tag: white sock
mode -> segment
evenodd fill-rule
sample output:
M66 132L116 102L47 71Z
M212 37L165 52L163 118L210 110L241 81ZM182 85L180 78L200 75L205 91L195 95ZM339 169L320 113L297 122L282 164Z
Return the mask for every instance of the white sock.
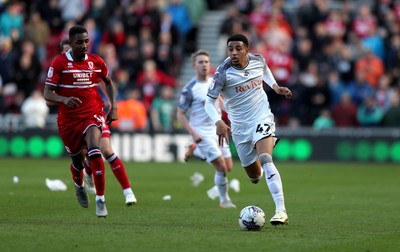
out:
M133 194L133 192L131 188L127 188L123 190L124 197L125 196L128 194Z
M226 173L216 171L215 174L214 178L214 182L218 189L220 198L220 202L230 201L230 198L228 194L228 180L226 176Z
M265 172L265 179L276 206L276 210L281 210L285 211L285 207L283 189L281 178L279 173L277 169L272 161L272 157L268 154L264 153L260 155L260 162L263 164L262 167ZM261 160L263 158L268 162L264 162ZM262 156L265 155L267 156Z
M103 195L99 196L101 195L96 195L96 200L95 198L96 201L101 200L104 202L105 202L105 196Z

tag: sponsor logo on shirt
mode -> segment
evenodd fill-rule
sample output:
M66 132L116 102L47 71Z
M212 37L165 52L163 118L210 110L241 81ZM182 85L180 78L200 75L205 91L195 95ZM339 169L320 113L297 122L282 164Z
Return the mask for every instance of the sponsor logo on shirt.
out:
M261 79L256 81L251 81L247 83L244 85L235 87L236 94L237 93L245 92L247 91L254 88L258 88L258 87L262 86L262 81Z

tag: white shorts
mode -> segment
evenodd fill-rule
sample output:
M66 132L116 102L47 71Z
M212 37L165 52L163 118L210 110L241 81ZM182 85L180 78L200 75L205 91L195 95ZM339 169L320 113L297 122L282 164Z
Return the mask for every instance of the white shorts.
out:
M229 146L225 141L223 146L222 147L218 145L218 137L216 134L215 137L203 137L202 135L202 141L196 144L198 148L203 155L207 162L209 163L214 160L221 156L225 158L227 158L231 157L231 152Z
M269 120L265 120L259 123L255 123L250 127L246 126L240 127L232 127L232 135L242 167L246 167L254 163L258 159L258 154L255 148L255 144L260 140L271 136L275 138L275 123Z

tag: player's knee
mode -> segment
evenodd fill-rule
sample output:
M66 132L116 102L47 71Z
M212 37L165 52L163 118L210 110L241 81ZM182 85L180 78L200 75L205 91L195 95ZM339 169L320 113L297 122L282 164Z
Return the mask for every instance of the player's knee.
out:
M273 162L272 157L270 154L266 153L263 153L259 155L259 160L262 167L263 167L264 164L271 163Z
M261 174L256 178L249 177L251 182L254 184L256 184L260 181L263 176L263 171L261 168Z

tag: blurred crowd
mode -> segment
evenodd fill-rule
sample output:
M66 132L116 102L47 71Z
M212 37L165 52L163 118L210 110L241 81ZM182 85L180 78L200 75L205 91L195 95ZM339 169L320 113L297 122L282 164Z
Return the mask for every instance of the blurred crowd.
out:
M319 129L337 127L400 127L399 89L400 85L400 1L396 0L355 1L305 0L294 1L272 0L248 1L235 1L229 10L229 16L224 22L221 28L221 48L225 46L226 37L233 33L244 33L250 38L251 50L262 54L265 58L278 83L288 86L294 92L294 98L290 101L281 98L267 89L272 109L278 124L291 127L310 126Z
M281 98L266 88L278 125L291 127L310 126L320 129L334 127L400 127L400 0L352 1L308 0L225 0L43 0L21 1L0 1L0 115L19 114L24 116L26 127L46 127L46 116L57 113L56 108L47 108L41 95L44 77L52 60L60 51L60 41L68 37L68 29L75 24L82 24L87 28L91 43L89 52L98 54L105 60L118 90L119 120L112 124L112 128L123 131L170 132L182 129L175 119L176 95L183 84L177 82L184 57L198 49L197 40L199 23L206 10L226 8L228 15L220 26L219 55L214 56L221 62L226 55L226 38L233 33L244 33L250 40L250 51L261 53L265 58L278 83L290 87L295 97L290 101Z

